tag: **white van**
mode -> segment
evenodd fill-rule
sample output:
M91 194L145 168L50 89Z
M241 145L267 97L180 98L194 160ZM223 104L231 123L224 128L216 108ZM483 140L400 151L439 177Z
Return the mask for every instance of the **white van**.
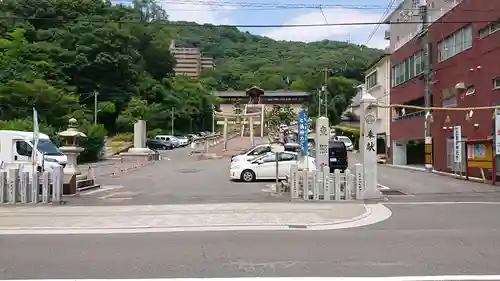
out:
M0 130L0 162L18 164L26 164L30 165L32 160L31 159L34 143L33 132ZM44 155L44 165L46 168L54 164L65 166L67 162L67 157L63 155L46 134L40 133L38 145L36 149L38 165L41 165L42 159L42 155Z

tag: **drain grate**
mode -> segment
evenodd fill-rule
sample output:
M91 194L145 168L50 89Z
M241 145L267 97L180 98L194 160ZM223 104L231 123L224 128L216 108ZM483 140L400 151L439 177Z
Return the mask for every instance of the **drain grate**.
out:
M388 190L381 190L382 194L387 195L409 195L399 190L396 190L390 189Z
M288 227L292 229L307 229L307 226L305 225L289 225Z

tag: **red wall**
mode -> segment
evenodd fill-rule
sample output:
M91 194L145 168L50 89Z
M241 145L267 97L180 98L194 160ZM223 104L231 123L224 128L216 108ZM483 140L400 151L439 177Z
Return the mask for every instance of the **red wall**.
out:
M433 64L433 84L432 89L434 106L442 107L444 89L453 90L457 83L463 82L466 87L474 85L476 94L470 96L460 95L457 100L458 107L469 107L490 106L500 101L500 90L493 91L493 78L500 76L500 31L481 39L478 37L480 29L486 26L487 22L472 23L473 42L472 47L440 63L437 62L438 53L437 43L459 29L467 25L466 23L459 23L437 24L432 25L429 34L430 40L433 44L432 55L436 59ZM452 138L452 132L443 130L443 126L449 127L458 125L462 126L462 136L471 139L485 139L491 136L493 123L492 116L493 110L476 110L470 120L466 120L467 111L452 112L448 111L439 111L433 113L434 120L433 127L434 157L434 167L439 170L446 170L446 138ZM465 1L443 17L443 22L455 22L494 21L500 18L500 1L482 0L463 0ZM474 123L480 125L477 129L473 127ZM450 123L444 122L449 115Z
M500 19L500 1L494 0L465 0L452 10L439 21L446 23L434 23L429 30L429 40L432 44L433 72L432 82L433 105L441 108L443 99L442 93L444 89L453 90L457 83L463 82L466 87L473 85L476 91L474 95L468 96L462 95L458 97L458 107L473 107L494 105L500 103L500 90L493 90L493 79L500 76L500 31L481 39L478 37L480 29L488 25L488 21L495 21ZM469 121L465 121L466 111L437 111L433 113L434 121L433 125L434 163L435 168L439 170L446 170L446 138L452 137L452 132L443 130L443 126L462 126L462 133L465 137L475 139L485 139L492 134L492 110L476 110ZM468 22L472 22L473 43L471 48L460 53L440 63L437 62L438 54L437 43L459 29L466 26ZM391 89L391 103L402 103L423 96L423 81L417 77L405 83ZM418 126L414 120L414 126L406 125L402 121L391 122L391 139L408 139L415 136L416 131L423 132L423 124ZM394 65L421 49L421 43L415 39L391 55L391 61ZM450 116L450 122L445 124L446 116ZM475 129L472 125L479 124L479 128Z

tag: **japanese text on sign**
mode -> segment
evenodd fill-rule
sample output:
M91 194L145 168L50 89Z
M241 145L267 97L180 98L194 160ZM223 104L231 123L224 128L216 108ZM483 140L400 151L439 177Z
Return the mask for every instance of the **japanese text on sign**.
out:
M306 112L302 110L302 111L299 112L298 119L298 135L299 141L301 145L301 151L302 155L307 155L308 153L308 121Z

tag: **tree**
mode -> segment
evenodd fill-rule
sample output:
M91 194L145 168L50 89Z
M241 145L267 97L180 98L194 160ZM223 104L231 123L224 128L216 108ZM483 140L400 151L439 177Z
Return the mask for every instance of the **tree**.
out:
M344 77L340 77L336 76L329 79L327 89L327 98L328 102L327 106L328 110L328 117L331 124L336 124L340 123L342 114L348 107L351 103L352 98L355 96L356 92L355 85L354 81L351 80ZM318 112L319 92L315 91L310 95L309 100L309 112L310 116L317 116ZM323 93L320 98L324 98Z

